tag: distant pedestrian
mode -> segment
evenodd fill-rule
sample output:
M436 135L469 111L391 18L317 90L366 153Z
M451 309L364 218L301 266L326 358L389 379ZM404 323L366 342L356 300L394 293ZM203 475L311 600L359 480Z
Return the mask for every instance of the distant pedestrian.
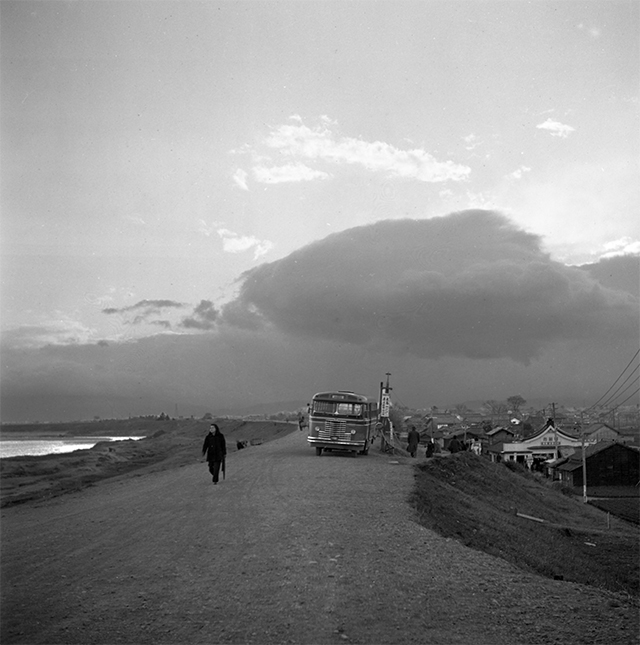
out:
M448 450L449 448L449 452L453 454L461 451L465 449L462 443L454 436L449 443Z
M420 439L420 435L415 426L411 426L411 429L408 434L408 445L407 449L410 454L414 459L416 456L418 447Z
M202 453L206 456L213 483L218 484L220 469L224 470L226 451L226 441L217 424L212 423L209 432L205 438L203 446Z

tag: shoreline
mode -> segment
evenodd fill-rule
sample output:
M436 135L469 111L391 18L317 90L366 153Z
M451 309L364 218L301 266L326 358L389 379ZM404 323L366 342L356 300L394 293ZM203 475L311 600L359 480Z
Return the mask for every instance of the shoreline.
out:
M113 441L98 441L93 447L67 452L9 457L0 459L0 508L53 498L97 484L102 480L179 467L201 459L202 443L212 420L170 420L141 424L140 431L154 430L142 439L125 439L134 426L125 420L112 436L123 438ZM236 451L236 441L263 443L298 429L296 424L268 421L260 422L224 419L216 421L227 438L228 452ZM63 438L71 440L79 437L66 433ZM92 439L103 435L87 435Z

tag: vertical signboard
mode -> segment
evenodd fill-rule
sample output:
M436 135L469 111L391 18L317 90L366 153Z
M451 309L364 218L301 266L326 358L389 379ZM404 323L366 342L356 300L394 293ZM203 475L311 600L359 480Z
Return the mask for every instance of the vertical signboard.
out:
M380 417L385 418L389 417L390 402L390 398L387 393L383 393L381 399L381 406Z

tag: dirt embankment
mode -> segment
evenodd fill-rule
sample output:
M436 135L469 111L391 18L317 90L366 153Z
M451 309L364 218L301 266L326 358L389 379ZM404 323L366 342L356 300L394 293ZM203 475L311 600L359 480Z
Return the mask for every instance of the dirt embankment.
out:
M421 526L410 501L414 486L416 461L371 450L369 456L352 458L330 453L317 458L296 428L276 439L229 454L226 479L215 487L199 454L204 432L196 433L183 457L101 482L69 495L7 507L2 510L2 643L136 643L392 644L419 643L468 645L627 644L638 643L638 602L627 594L543 577ZM434 502L447 489L426 490ZM235 441L236 430L228 429L227 441Z
M463 544L509 561L523 570L554 578L577 582L640 596L640 532L637 526L607 514L589 504L584 504L579 497L565 495L546 478L516 466L512 469L503 464L496 464L466 451L449 458L431 460L418 466L412 503L416 506L420 522L442 535L455 538Z
M57 496L84 488L102 480L135 472L137 476L159 469L192 463L211 422L202 420L177 420L133 419L118 421L3 427L5 437L20 436L24 438L57 437L144 436L145 439L98 443L92 449L33 457L29 456L4 459L0 462L0 507ZM216 421L228 438L228 451L234 452L238 441L257 444L269 441L297 429L297 424L269 421L248 422L240 420L221 419Z

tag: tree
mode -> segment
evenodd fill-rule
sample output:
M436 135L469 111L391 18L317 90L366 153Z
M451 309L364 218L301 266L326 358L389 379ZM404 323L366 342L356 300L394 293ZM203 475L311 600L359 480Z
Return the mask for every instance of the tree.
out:
M483 403L483 406L489 410L492 414L496 415L503 414L507 411L507 407L505 403L494 400L488 400Z
M394 432L398 433L404 430L404 416L400 408L392 405L389 412L389 417L394 428Z
M520 409L527 401L520 395L514 395L509 397L508 397L507 401L510 405L512 410L516 413L518 413Z
M456 404L454 408L455 411L459 416L464 417L469 411L466 405L462 403L463 404Z

